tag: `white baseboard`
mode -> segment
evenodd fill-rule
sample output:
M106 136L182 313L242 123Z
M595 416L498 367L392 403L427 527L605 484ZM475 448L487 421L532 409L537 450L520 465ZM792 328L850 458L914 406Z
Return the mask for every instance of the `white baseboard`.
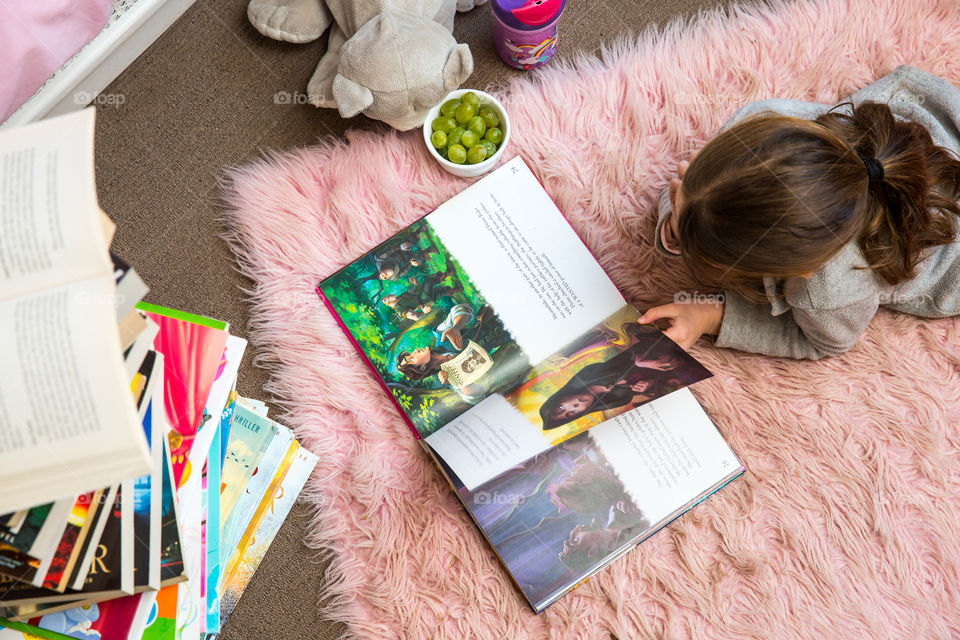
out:
M196 0L114 0L114 13L103 31L60 68L43 86L2 124L0 128L20 125L83 108L89 104L193 4Z

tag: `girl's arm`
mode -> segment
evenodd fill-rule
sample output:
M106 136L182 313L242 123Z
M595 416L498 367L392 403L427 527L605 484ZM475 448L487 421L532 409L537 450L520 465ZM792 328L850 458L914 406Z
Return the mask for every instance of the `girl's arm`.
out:
M852 347L864 332L879 308L879 299L874 296L834 309L812 309L793 307L788 311L779 315L771 315L771 305L753 303L736 294L727 293L723 318L715 343L716 346L769 355L802 359L817 359L827 356L839 355Z

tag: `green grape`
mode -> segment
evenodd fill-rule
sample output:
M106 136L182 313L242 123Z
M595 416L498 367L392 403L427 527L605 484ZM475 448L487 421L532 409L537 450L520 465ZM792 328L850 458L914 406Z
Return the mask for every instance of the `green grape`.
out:
M450 132L454 127L455 129L457 123L451 117L439 116L433 120L431 126L433 131L441 131L446 134Z
M469 121L466 128L476 133L481 139L484 135L486 130L486 126L483 120L480 116L473 116Z
M488 140L484 139L478 143L486 148L486 157L489 158L495 154L497 150L497 146Z
M504 135L502 130L497 127L487 129L484 137L487 140L498 146L503 140Z
M461 101L457 99L452 99L443 103L440 109L440 113L444 116L449 117L453 117L457 109L460 105Z
M447 144L448 138L447 134L440 130L438 130L433 132L430 139L433 146L437 149L444 148Z
M468 149L477 145L480 140L480 136L474 131L468 129L461 135L460 142L461 145Z
M466 131L462 126L457 126L447 134L447 140L449 145L459 144L461 139L462 134Z
M484 106L479 109L479 115L483 120L487 128L499 127L500 122L499 115L490 107Z
M460 99L463 103L472 105L475 109L479 108L480 100L476 93L468 91L462 95Z
M481 144L478 144L470 148L467 152L467 162L470 164L478 164L487 158L487 151L485 146Z
M463 145L459 144L450 145L447 150L449 161L456 164L463 164L467 158L467 152Z
M476 114L476 107L466 102L462 102L455 112L455 118L457 123L464 125Z

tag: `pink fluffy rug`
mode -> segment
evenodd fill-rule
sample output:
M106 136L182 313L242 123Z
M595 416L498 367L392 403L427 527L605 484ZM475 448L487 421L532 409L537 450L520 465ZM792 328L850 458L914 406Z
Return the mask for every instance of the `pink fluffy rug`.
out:
M817 362L796 362L726 351L701 343L693 351L717 376L693 388L750 471L545 612L534 616L313 290L318 281L469 184L444 174L423 150L420 132L352 132L345 140L271 157L231 173L226 185L228 238L244 271L255 281L253 335L262 363L274 370L270 389L285 401L285 419L321 458L306 495L317 510L307 543L330 554L325 615L346 623L351 638L469 639L618 638L957 638L960 628L960 320L928 321L882 312L856 347L844 356ZM521 153L628 298L642 309L691 284L656 256L651 246L655 198L685 154L703 143L735 108L748 101L775 96L832 102L906 62L960 83L960 8L954 0L821 0L705 14L691 24L674 23L569 66L556 63L509 85L500 95L514 120L514 151Z

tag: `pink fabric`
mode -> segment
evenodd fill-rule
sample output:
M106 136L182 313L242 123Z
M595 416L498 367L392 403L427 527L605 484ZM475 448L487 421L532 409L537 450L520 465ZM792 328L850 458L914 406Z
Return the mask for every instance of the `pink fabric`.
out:
M717 375L693 389L750 471L543 613L534 617L459 504L312 289L318 281L469 184L443 173L427 155L419 132L349 132L347 140L273 156L232 172L225 185L229 239L245 273L254 280L252 333L262 364L273 369L271 388L285 403L285 419L321 458L306 493L316 511L307 544L330 555L325 614L346 623L348 638L555 639L746 638L960 638L960 319L924 320L882 311L852 352L819 362L779 360L697 345L693 352ZM953 0L821 0L711 13L608 46L600 58L550 66L512 82L500 95L514 122L512 153L520 152L629 300L643 308L692 287L682 272L656 255L652 247L654 200L682 157L705 141L734 109L747 101L776 96L830 103L907 62L960 83L960 6Z
M101 31L110 17L113 5L112 0L16 0L0 2L0 122L5 120L30 97L55 71Z

